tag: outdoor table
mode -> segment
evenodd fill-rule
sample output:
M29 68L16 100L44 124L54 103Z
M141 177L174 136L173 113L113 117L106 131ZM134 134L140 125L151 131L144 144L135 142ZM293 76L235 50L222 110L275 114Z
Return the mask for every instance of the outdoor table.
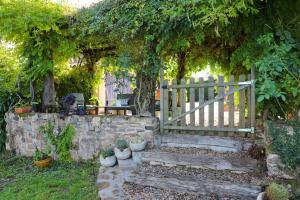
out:
M127 113L127 110L131 110L131 112L134 108L134 105L130 105L128 106L108 106L98 107L100 108L104 108L105 112L105 114L108 114L108 110L118 110L116 111L120 110L124 110L124 115L128 114Z

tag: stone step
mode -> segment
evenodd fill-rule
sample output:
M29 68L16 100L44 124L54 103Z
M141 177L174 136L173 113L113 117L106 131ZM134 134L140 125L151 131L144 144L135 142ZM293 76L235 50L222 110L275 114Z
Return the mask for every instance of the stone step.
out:
M251 139L241 138L226 137L212 136L204 136L188 134L176 134L170 133L164 135L160 136L161 146L172 147L181 147L185 148L188 147L188 148L192 147L197 148L208 149L220 152L237 152L246 151L251 147L252 143Z
M156 176L151 176L144 174L132 174L124 178L125 184L128 183L134 184L146 187L152 187L167 190L191 194L192 193L199 195L206 195L208 196L213 193L219 196L229 195L234 197L238 197L238 199L249 200L256 199L257 195L260 193L261 189L259 186L255 186L246 184L236 184L229 182L224 182L213 180L207 180L195 179L180 177L167 177L155 175Z
M124 195L123 191L122 186L124 182L123 180L122 173L118 166L117 165L113 167L100 167L99 173L97 178L97 182L96 182L99 189L98 195L101 200L122 200L124 199Z
M150 152L133 152L133 158L136 163L148 162L152 165L173 166L183 166L193 168L203 169L224 170L230 171L236 173L247 173L256 172L257 166L258 164L256 160L250 158L238 157L220 157L202 154L191 154L176 152L175 153L171 152L166 152L156 151Z

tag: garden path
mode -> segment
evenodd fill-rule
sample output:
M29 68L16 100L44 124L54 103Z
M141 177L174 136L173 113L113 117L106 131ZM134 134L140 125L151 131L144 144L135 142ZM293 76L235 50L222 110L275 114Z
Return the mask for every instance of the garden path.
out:
M124 199L137 200L150 200L167 199L182 200L186 199L221 200L236 200L240 199L247 200L255 199L261 190L261 186L265 185L267 178L263 170L261 161L255 160L249 157L246 152L251 147L251 140L224 137L189 135L170 134L163 137L160 145L142 152L133 152L132 159L120 161L117 166L110 168L101 167L99 171L99 176L97 182L99 185L99 195L102 200L119 200Z

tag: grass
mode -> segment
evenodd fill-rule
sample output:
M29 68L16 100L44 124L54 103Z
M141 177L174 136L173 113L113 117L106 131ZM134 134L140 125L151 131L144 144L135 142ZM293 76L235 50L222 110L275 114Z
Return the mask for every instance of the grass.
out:
M92 162L79 162L63 163L56 161L48 168L42 169L32 166L33 160L29 158L17 156L15 157L11 157L9 152L0 154L0 199L3 200L75 200L93 200L98 199L96 181L99 165Z

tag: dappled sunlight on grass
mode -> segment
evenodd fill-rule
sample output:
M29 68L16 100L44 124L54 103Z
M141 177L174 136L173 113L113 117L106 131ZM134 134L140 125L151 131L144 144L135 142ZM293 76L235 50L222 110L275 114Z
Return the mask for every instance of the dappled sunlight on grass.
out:
M96 178L99 166L97 164L90 162L81 162L61 163L56 161L48 168L40 169L32 165L33 161L32 159L23 157L10 157L9 153L0 154L0 199L37 200L58 200L62 199L67 200L91 200L98 199L97 194Z

